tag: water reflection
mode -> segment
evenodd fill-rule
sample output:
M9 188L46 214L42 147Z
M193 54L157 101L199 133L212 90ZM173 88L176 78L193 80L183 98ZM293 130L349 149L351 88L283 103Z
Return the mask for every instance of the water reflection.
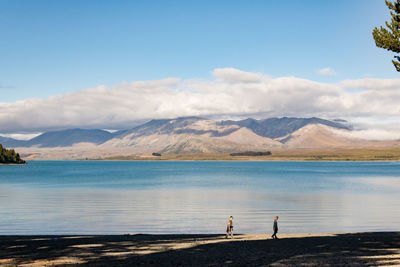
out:
M342 232L355 231L398 230L398 223L400 219L399 198L394 194L352 194L344 193L282 194L241 190L207 189L179 189L133 190L84 189L47 189L12 187L0 186L1 204L0 234L85 234L164 233L223 233L227 217L234 215L235 231L245 233L263 233L271 231L273 216L280 215L280 230L287 233L308 232Z
M280 215L280 231L288 233L301 232L343 232L354 231L397 230L400 219L400 163L384 162L61 162L32 162L25 166L1 166L0 171L0 234L90 234L159 233L224 233L228 216L234 215L235 232L248 233L263 233L271 231L273 217Z
M370 178L366 178L358 179L358 182L364 183L370 185L372 185L374 189L381 189L389 191L399 192L400 190L400 179L396 177L368 177Z

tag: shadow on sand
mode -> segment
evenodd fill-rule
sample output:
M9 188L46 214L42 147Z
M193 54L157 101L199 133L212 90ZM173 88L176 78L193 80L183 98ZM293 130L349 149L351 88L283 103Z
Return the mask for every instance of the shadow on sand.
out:
M315 237L283 238L279 240L252 240L243 235L236 236L234 240L227 240L221 235L140 235L106 236L0 236L0 265L11 266L22 264L45 265L84 265L107 266L145 265L164 266L261 266L269 265L282 266L304 265L309 266L345 265L352 266L400 265L400 232L381 232L373 233L338 234L333 236Z

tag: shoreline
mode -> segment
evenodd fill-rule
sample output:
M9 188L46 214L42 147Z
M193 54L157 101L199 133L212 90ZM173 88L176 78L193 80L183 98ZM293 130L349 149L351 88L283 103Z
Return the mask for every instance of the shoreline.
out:
M272 155L264 155L258 156L250 155L238 155L232 156L231 153L207 153L169 154L159 154L162 156L153 156L151 152L145 153L140 153L133 151L100 151L88 149L80 150L64 150L60 148L60 150L50 149L24 150L21 147L23 158L29 161L42 160L71 160L88 161L114 160L137 161L229 161L311 161L315 162L324 161L375 161L379 162L394 161L400 161L400 147L392 148L361 148L321 149L307 149L285 150L271 150ZM257 154L257 151L252 152Z
M295 151L272 151L272 155L262 156L233 156L227 153L223 154L199 153L201 154L166 154L159 156L116 156L97 159L90 159L93 160L111 160L144 161L148 160L159 161L228 161L303 161L318 162L341 161L363 161L386 162L391 161L396 162L400 161L400 149L343 149L341 150L317 150Z
M0 265L9 266L21 265L34 266L48 265L46 266L64 265L115 266L135 265L154 266L200 266L245 265L256 266L261 265L292 266L301 264L315 266L340 265L400 265L400 232L364 232L362 233L318 233L278 234L279 240L274 240L270 238L271 233L261 234L236 234L233 239L225 239L225 234L176 234L154 235L146 234L104 235L0 235Z
M80 160L58 160L61 161L106 161L111 162L115 161L138 162L144 161L155 162L161 161L170 162L219 162L217 161L226 162L231 162L235 161L240 162L400 162L400 160L361 160L357 159L351 160L324 160L292 159L282 160L284 159L272 159L268 160L264 159L234 159L230 160L224 159L218 159L214 160L210 159L203 159L199 160L189 159L164 159L160 160L152 159L90 159L88 160L82 159ZM41 160L44 161L59 161L57 160ZM35 161L41 161L40 159Z
M0 166L11 166L22 165L26 165L29 163L25 162L27 163L0 163Z

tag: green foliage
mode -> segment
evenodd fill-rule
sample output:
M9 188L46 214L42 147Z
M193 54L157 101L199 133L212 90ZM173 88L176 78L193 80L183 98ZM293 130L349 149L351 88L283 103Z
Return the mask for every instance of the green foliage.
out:
M261 152L251 151L247 151L245 152L231 153L230 156L267 156L271 155L271 152L269 151Z
M21 156L17 153L16 153L14 149L5 149L0 143L0 163L11 164L11 163L18 164L25 164L26 162L19 157Z
M392 3L391 1L385 0L387 6L390 10L391 18L390 24L387 20L385 23L387 28L381 26L379 29L375 27L372 34L375 41L377 47L383 48L387 50L392 51L396 53L400 53L400 0L398 0ZM395 65L396 70L400 72L400 56L394 56L395 59L391 61Z

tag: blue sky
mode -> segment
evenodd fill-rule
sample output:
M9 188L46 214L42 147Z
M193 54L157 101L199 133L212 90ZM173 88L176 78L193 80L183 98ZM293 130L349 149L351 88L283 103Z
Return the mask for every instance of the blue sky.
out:
M112 86L123 81L152 80L170 77L211 79L214 68L231 67L246 71L263 73L275 77L292 76L329 83L347 79L355 79L368 77L383 78L397 78L399 74L394 69L391 63L392 53L376 48L371 33L374 26L382 25L389 15L383 0L287 1L72 1L14 1L0 0L0 102L12 102L29 98L42 98L100 85ZM337 75L321 76L316 70L327 67L332 68Z
M74 0L22 1L0 0L0 134L31 134L51 130L80 127L85 128L126 129L138 122L156 118L172 118L182 116L198 116L218 118L273 117L319 117L329 119L343 118L357 126L363 136L400 139L400 79L391 62L394 54L376 47L372 35L373 28L384 24L391 16L383 0L348 0L320 1L305 0L235 1L106 1Z

